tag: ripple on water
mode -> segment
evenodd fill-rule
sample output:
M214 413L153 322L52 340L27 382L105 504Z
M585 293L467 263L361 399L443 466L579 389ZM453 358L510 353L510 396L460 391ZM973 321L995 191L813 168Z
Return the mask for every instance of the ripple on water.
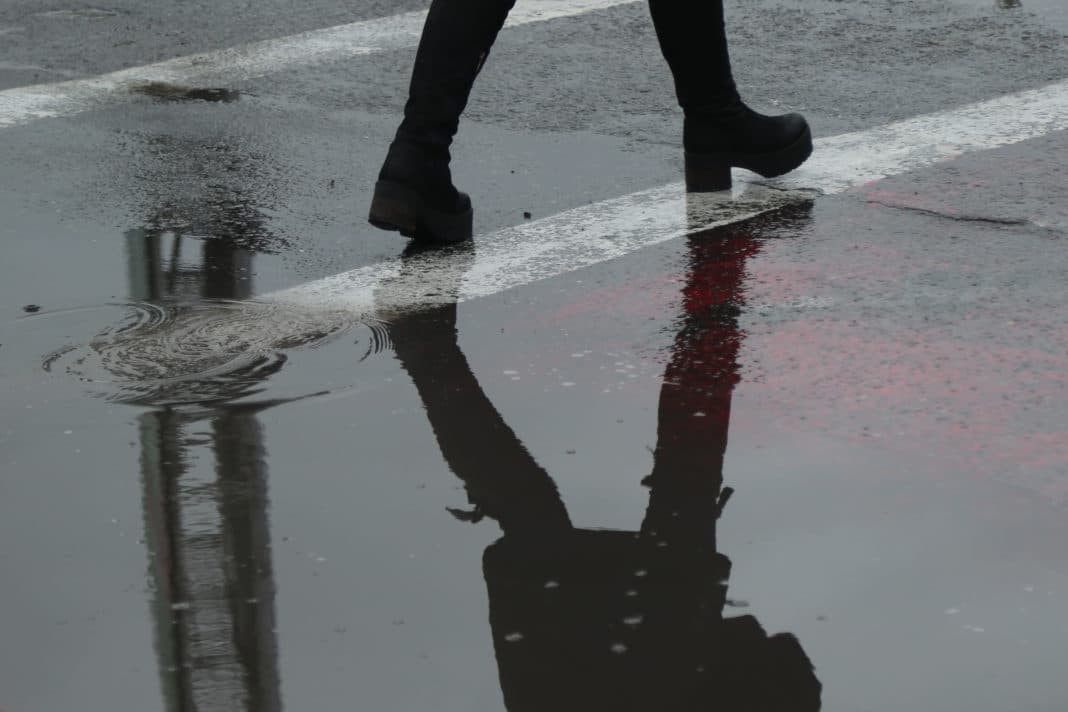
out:
M94 392L113 401L146 405L206 404L248 397L263 390L264 382L286 364L291 350L317 348L353 331L362 359L382 351L390 345L384 325L347 312L303 309L282 305L245 301L214 301L187 303L133 303L108 306L121 316L86 340L76 340L45 355L40 364L46 372L66 374L90 386ZM61 314L55 311L26 318L37 320Z

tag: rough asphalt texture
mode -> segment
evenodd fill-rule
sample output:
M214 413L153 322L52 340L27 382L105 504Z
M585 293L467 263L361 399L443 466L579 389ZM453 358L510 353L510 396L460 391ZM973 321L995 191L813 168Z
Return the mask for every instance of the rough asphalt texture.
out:
M444 508L468 509L466 493L445 462L421 400L380 324L326 322L316 339L242 365L241 378L206 377L241 360L240 348L212 337L230 309L249 319L278 319L279 333L315 333L300 317L205 301L205 297L242 299L397 256L405 245L363 223L371 187L402 104L413 52L405 49L230 85L234 101L184 100L180 94L137 95L121 106L0 130L0 234L5 250L0 283L0 565L5 585L0 636L0 709L29 710L250 709L503 710L481 553L501 534L491 521L463 525ZM1062 711L1068 703L1062 661L1068 648L1068 557L1064 553L1068 458L1063 240L1068 232L1068 135L1055 134L814 201L809 211L753 227L735 328L740 344L723 480L737 491L719 525L719 549L732 559L728 615L752 614L767 631L794 633L817 669L826 710ZM680 330L680 292L693 257L680 239L611 263L461 306L458 343L490 402L556 483L576 525L634 531L645 513L662 381ZM505 31L478 83L457 143L455 175L476 201L477 234L679 179L681 116L643 4ZM858 130L1068 78L1068 15L1059 3L760 0L728 3L734 62L742 92L760 109L805 111L819 136ZM218 4L6 2L0 9L0 89L74 78L421 7L390 2ZM135 324L162 334L149 351L91 348L94 338ZM196 405L162 407L160 381L179 375L199 397ZM182 298L184 307L146 308L152 290ZM154 287L143 268L152 261L164 267Z

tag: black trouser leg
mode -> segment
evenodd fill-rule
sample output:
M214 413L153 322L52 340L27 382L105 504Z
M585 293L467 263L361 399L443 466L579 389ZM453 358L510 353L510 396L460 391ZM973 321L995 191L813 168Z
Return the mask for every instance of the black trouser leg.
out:
M459 118L465 107L476 76L484 62L515 0L433 0L425 24L414 65L404 119L398 131L398 137L424 144L447 149L457 130Z
M724 18L723 0L649 0L650 11L662 52L673 74L679 104L686 112L706 106L722 105L737 99L732 74Z

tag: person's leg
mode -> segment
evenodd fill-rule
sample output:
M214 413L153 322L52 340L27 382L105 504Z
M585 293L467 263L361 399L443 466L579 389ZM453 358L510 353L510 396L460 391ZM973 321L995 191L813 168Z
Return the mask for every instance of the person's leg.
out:
M398 231L407 236L449 241L465 239L471 236L472 209L468 196L456 190L451 181L449 148L475 79L515 0L432 0L414 65L404 116L380 173L369 215L370 222L381 228Z
M674 77L677 96L685 115L684 140L688 189L695 192L723 190L731 186L730 167L742 167L768 177L781 175L798 167L808 158L812 149L811 135L807 122L799 114L771 117L752 111L739 98L732 75L724 19L723 0L649 0L650 11L662 50Z

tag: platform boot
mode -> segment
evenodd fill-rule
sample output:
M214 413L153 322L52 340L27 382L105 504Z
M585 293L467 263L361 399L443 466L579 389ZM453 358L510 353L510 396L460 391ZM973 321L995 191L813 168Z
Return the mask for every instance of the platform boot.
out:
M691 192L712 192L731 188L731 167L744 168L770 179L798 168L812 153L812 133L804 117L795 113L779 116L766 116L752 110L740 98L733 79L726 35L722 0L649 0L650 11L663 54L673 74L678 101L684 112L683 139L687 190Z
M491 47L515 0L432 0L415 60L404 116L379 174L370 208L369 221L378 228L400 232L404 236L430 241L455 242L471 238L473 213L469 196L455 188L451 178L449 149L476 76L485 62Z

